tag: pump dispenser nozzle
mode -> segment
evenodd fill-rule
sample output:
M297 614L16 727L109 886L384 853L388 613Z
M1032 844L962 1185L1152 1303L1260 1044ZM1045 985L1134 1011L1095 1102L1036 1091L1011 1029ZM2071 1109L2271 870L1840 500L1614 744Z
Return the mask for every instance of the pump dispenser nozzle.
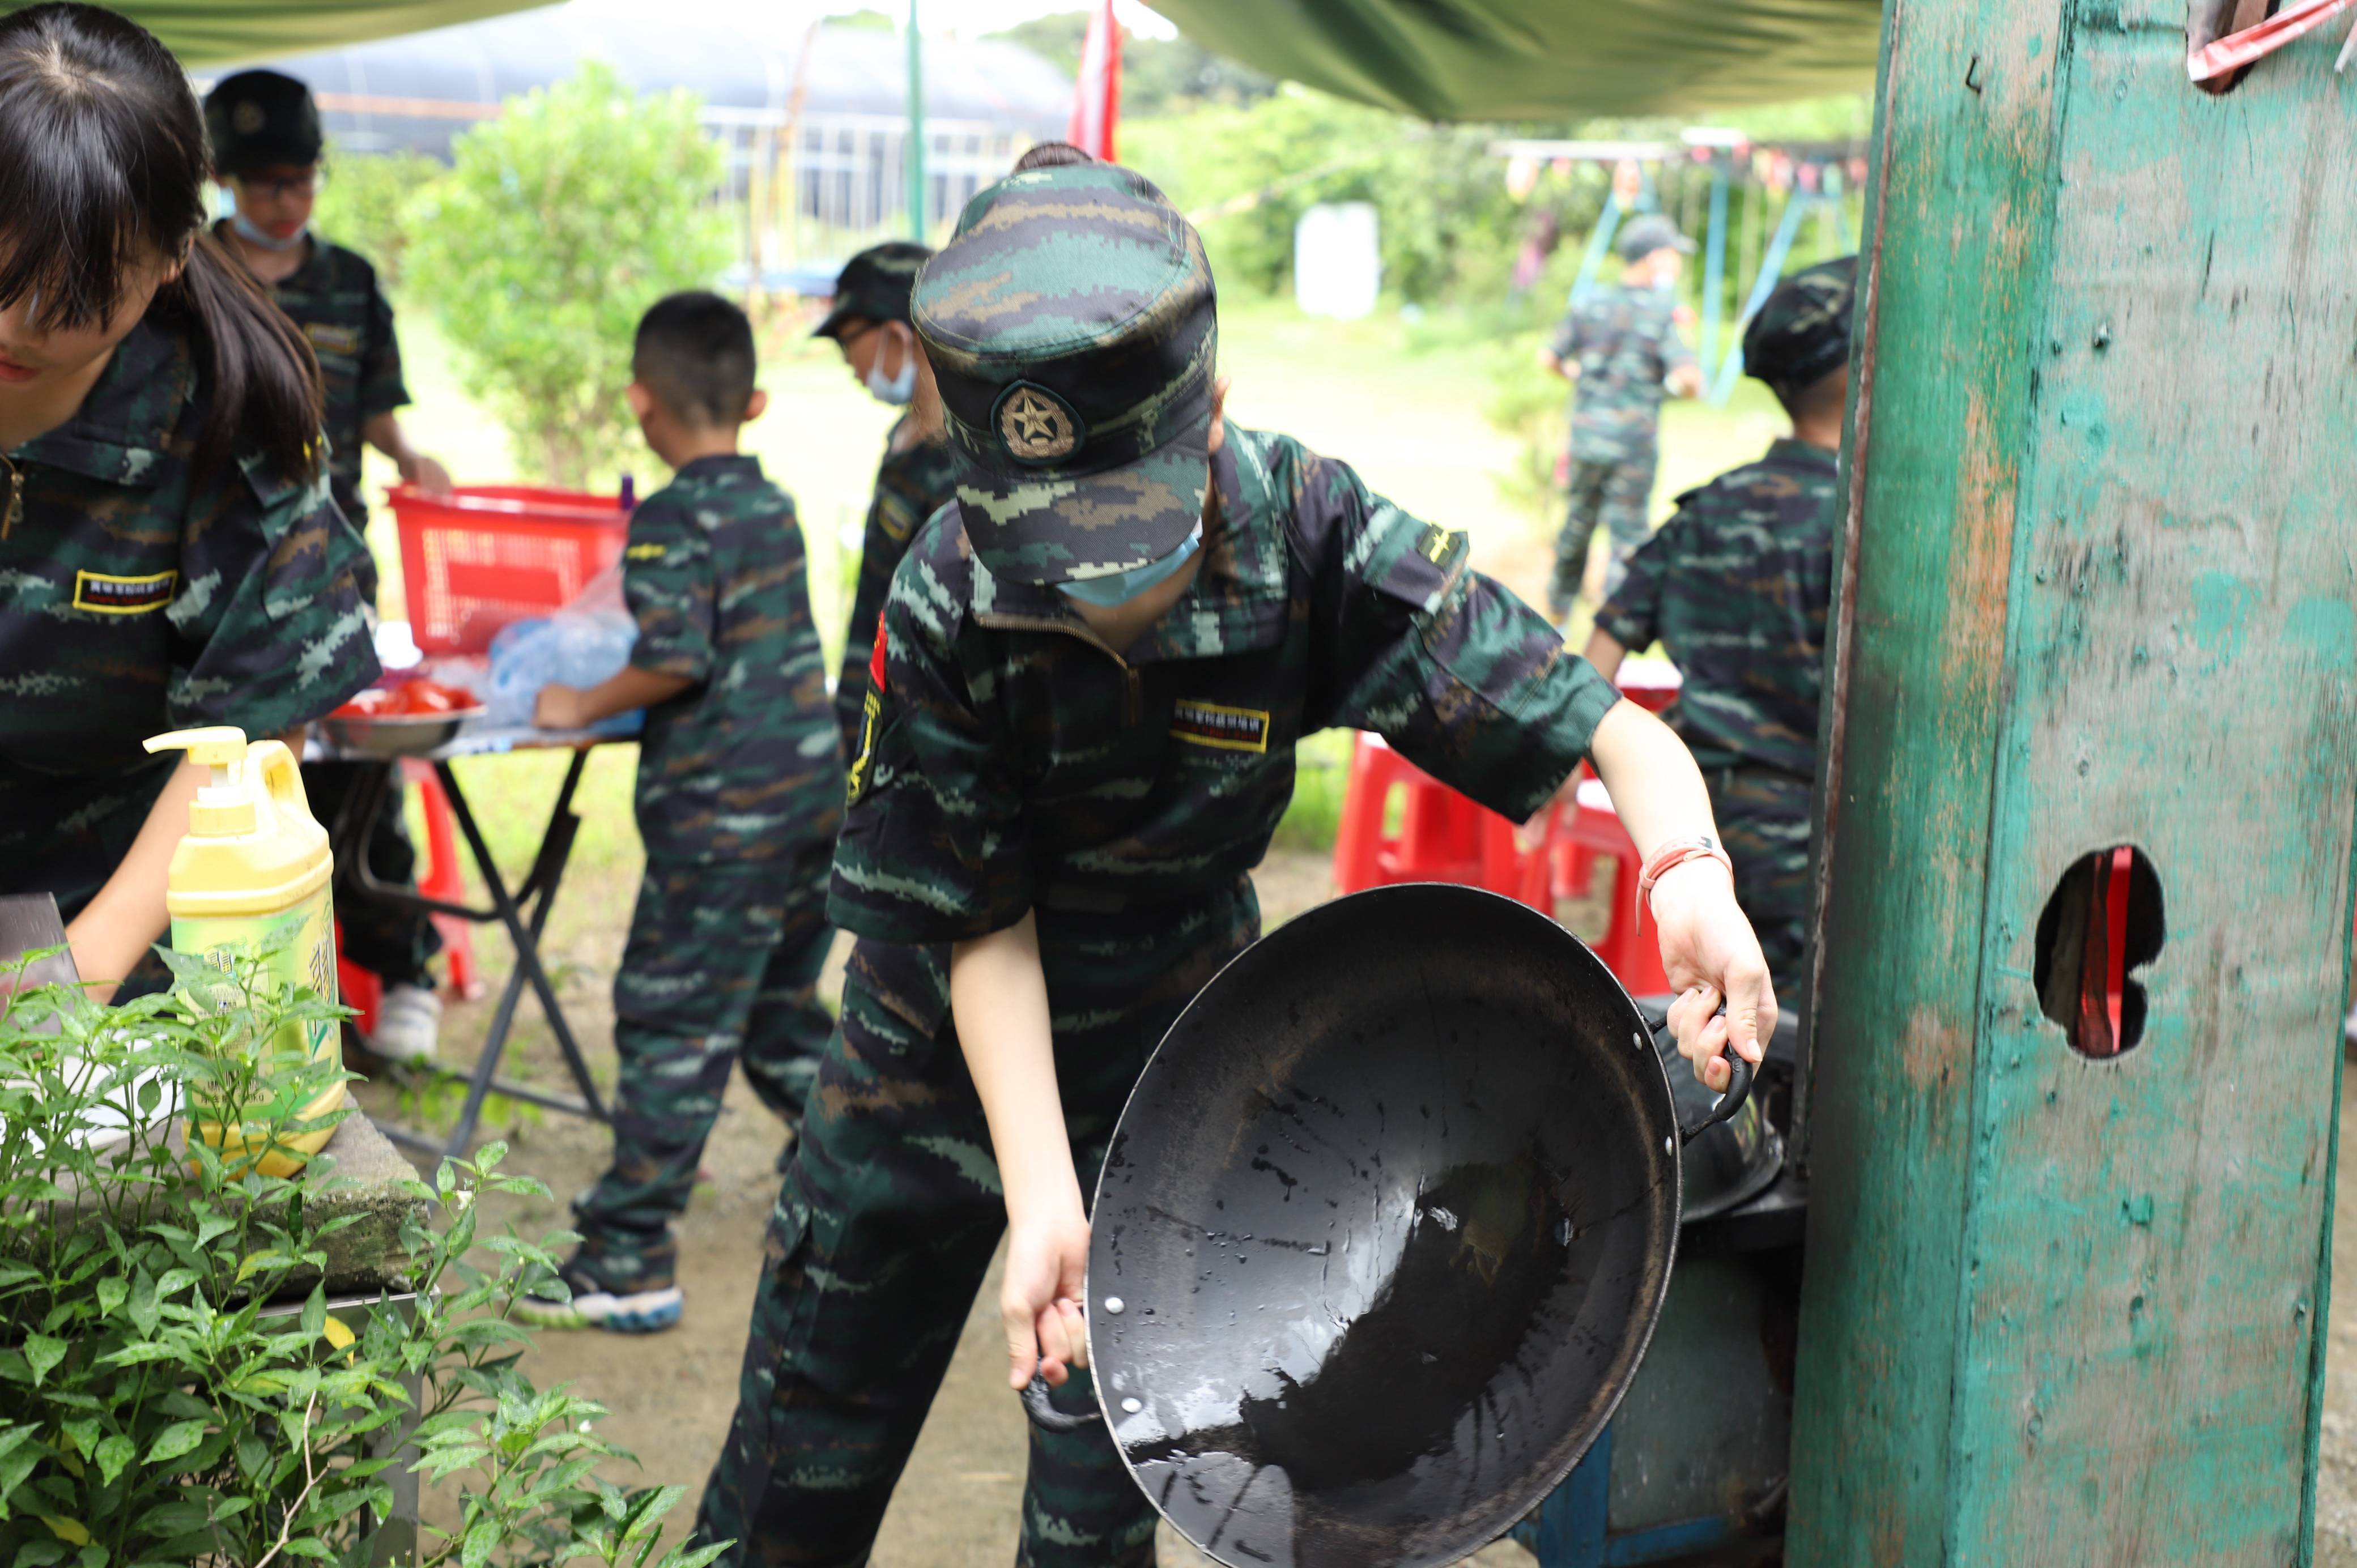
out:
M148 753L184 748L192 761L210 768L210 779L190 807L190 832L205 837L248 833L255 831L256 820L253 800L242 788L238 775L249 751L245 732L234 726L210 726L171 733L148 738L143 743Z

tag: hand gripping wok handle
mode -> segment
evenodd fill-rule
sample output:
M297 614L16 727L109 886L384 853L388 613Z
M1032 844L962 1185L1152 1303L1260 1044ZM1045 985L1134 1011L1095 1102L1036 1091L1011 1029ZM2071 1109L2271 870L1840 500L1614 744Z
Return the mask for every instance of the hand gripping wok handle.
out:
M1044 1432L1058 1434L1076 1433L1103 1419L1101 1408L1092 1398L1091 1410L1071 1414L1056 1409L1050 1402L1049 1388L1043 1376L1036 1374L1020 1394L1027 1414L1033 1424Z
M1730 1041L1723 1055L1730 1069L1730 1080L1727 1088L1714 1103L1711 1112L1692 1125L1679 1128L1679 1137L1682 1146L1709 1128L1733 1118L1748 1101L1754 1079L1754 1066L1735 1051ZM1653 1030L1657 1039L1668 1040L1672 1034L1666 1023Z

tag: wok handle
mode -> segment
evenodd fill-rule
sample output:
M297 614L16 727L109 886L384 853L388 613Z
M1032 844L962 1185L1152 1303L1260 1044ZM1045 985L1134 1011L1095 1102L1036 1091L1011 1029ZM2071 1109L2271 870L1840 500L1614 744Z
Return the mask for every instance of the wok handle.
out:
M1754 1079L1754 1066L1733 1050L1730 1043L1723 1057L1730 1066L1730 1080L1727 1088L1714 1103L1711 1112L1692 1125L1679 1128L1680 1145L1690 1142L1707 1129L1733 1118L1748 1101ZM1665 1021L1653 1030L1657 1041L1669 1042L1674 1037Z
M1049 1388L1043 1376L1036 1373L1019 1395L1028 1416L1034 1426L1051 1434L1067 1434L1078 1432L1103 1420L1102 1407L1092 1397L1092 1409L1082 1412L1071 1413L1056 1409L1050 1402Z

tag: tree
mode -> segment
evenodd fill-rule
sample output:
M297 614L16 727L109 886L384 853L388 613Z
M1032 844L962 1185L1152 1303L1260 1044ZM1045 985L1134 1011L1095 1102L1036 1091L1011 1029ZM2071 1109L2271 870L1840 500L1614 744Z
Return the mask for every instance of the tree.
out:
M1275 91L1275 80L1185 38L1145 38L1124 29L1122 104L1125 120L1182 113L1200 103L1239 104L1266 97ZM992 36L1024 45L1068 75L1077 72L1091 14L1084 9L1030 17Z
M695 99L683 92L637 96L604 65L591 63L567 81L507 102L501 113L456 141L452 174L419 200L408 266L413 285L440 314L468 392L490 408L508 432L525 473L575 488L627 464L639 441L623 399L637 320L651 303L673 291L709 285L729 258L726 220L710 199L723 175L722 153L697 125Z
M443 166L425 155L410 152L348 155L330 147L327 178L320 187L313 223L317 231L357 251L372 263L382 285L396 290L403 285L408 243L414 232L410 217L422 194L443 177Z

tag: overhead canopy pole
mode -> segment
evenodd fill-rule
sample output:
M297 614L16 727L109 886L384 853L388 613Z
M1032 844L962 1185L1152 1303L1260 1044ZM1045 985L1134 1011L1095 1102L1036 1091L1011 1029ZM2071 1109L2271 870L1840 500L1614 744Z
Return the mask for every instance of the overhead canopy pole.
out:
M920 23L920 0L909 0L906 33L908 129L907 139L908 206L910 238L922 243L928 236L927 205L928 185L927 176L922 74L922 48Z

